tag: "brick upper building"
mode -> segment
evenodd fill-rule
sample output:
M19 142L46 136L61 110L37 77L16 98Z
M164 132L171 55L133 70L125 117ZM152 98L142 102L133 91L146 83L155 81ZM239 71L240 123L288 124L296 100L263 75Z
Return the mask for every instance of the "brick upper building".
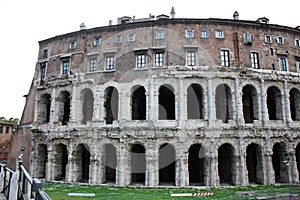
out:
M143 19L127 17L119 18L117 25L86 29L82 23L81 30L47 39L39 42L40 48L33 82L24 111L31 114L30 127L26 122L22 130L31 131L32 136L31 155L31 174L36 177L44 177L49 180L64 180L70 182L88 182L93 184L110 183L121 185L140 184L153 187L160 185L174 185L182 187L193 185L217 186L221 184L246 185L253 183L260 184L272 184L276 182L288 182L288 171L290 166L292 182L299 182L300 144L299 128L300 122L300 29L270 24L268 18L260 18L255 21L238 20L238 12L234 13L234 19L177 19L173 9L170 17L165 15Z
M11 141L12 135L13 124L3 121L0 120L0 161L2 161L7 160L8 154L10 150Z

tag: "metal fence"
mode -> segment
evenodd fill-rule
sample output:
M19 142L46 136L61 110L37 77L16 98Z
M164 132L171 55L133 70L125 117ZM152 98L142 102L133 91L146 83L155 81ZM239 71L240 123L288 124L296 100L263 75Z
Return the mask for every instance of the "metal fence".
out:
M7 200L25 200L29 199L40 200L51 200L51 199L41 188L42 184L38 179L34 178L32 178L25 168L22 163L22 156L19 156L17 164L18 164L17 169L15 172L8 168L5 164L0 164L0 173L1 171L0 186L3 188L0 188L0 192L2 192Z

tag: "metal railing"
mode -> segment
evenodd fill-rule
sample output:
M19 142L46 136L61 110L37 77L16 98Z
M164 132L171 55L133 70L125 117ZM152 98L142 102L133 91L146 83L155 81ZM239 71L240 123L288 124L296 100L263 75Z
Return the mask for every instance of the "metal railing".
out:
M17 168L15 172L8 168L5 164L0 164L0 173L1 171L0 186L4 188L0 188L0 192L2 192L7 200L32 200L30 199L39 200L51 200L51 198L41 189L42 185L42 183L36 178L32 178L23 165L22 160L22 154L21 154L18 159L17 164L18 164Z

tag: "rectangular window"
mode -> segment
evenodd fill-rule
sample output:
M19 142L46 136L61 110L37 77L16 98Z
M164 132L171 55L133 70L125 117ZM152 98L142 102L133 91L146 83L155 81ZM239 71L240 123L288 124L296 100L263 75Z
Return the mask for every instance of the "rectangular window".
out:
M62 66L62 75L66 75L69 74L69 61L63 61Z
M9 127L6 127L6 134L8 134L10 129Z
M282 36L278 36L277 39L277 43L280 44L284 44L284 38Z
M164 31L157 31L156 34L156 38L157 40L164 39Z
M196 64L196 52L194 51L187 51L187 60L186 58L187 62L187 66L195 66Z
M45 80L46 72L46 62L42 62L44 63L40 63L40 80Z
M164 56L163 52L158 52L156 53L155 54L155 67L163 67L164 65Z
M272 48L270 48L270 55L273 56L274 54L274 49Z
M115 68L114 64L115 64L114 56L107 56L106 59L106 68L104 69L109 70L114 70Z
M300 60L297 60L296 63L297 72L300 73Z
M208 34L208 30L204 29L202 29L200 33L200 37L203 38L208 38L209 37Z
M135 39L135 34L130 34L128 37L128 42L135 42L136 38Z
M97 65L97 59L95 58L91 58L90 61L90 72L96 71Z
M70 44L70 49L75 49L76 47L76 41L74 40L75 41L71 41Z
M215 33L215 38L220 38L218 39L224 38L224 34L223 30L216 30Z
M269 35L265 35L265 43L272 43L272 37Z
M0 134L3 133L3 126L0 126Z
M146 60L146 54L144 53L140 53L138 54L137 55L136 60L136 64L137 68L145 68Z
M295 39L294 42L295 47L300 47L300 40L299 39Z
M221 66L224 67L229 67L230 65L229 50L221 50Z
M94 39L94 46L100 46L101 44L101 37L98 37Z
M194 38L194 30L190 29L186 29L188 30L185 30L185 37L188 38Z
M252 68L257 69L261 68L260 67L259 62L259 54L256 52L251 52L251 64Z
M244 33L244 43L247 44L252 43L252 41L251 34L249 33Z
M279 58L279 62L281 71L287 71L287 62L286 58Z
M122 35L117 35L115 39L115 43L122 43Z

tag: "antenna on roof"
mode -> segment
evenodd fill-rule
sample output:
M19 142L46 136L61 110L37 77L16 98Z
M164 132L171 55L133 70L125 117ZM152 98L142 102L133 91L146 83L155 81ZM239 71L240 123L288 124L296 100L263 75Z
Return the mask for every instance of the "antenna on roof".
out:
M176 14L174 7L172 6L170 14L171 16L171 18L175 18L175 14Z

